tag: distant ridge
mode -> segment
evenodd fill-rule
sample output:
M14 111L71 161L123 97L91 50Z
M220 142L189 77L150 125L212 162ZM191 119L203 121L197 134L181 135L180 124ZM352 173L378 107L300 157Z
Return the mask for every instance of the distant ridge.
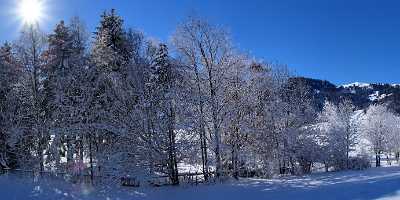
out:
M338 86L328 81L303 77L293 77L291 81L300 81L307 86L311 91L308 91L314 95L314 102L316 110L321 110L326 99L334 103L338 103L344 99L348 99L352 101L355 106L359 109L366 109L369 105L374 104L383 104L387 105L390 109L399 114L400 114L400 84L378 83L371 83L357 82L341 85Z

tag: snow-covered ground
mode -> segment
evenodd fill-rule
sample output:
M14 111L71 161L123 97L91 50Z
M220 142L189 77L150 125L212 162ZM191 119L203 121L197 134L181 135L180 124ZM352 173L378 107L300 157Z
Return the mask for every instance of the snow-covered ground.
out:
M374 168L363 171L354 171L322 173L299 177L289 177L269 180L253 179L242 179L238 181L230 181L226 183L196 186L164 187L157 188L143 187L139 188L101 187L95 188L84 185L73 185L60 181L42 181L34 183L33 180L25 178L18 178L13 175L0 176L0 199L9 200L28 200L32 199L37 200L69 199L96 200L134 200L138 199L151 200L195 200L222 199L237 200L250 199L281 200L304 199L308 200L313 199L338 199L342 200L351 199L378 199L383 200L396 199L400 199L400 167L386 167L382 168Z

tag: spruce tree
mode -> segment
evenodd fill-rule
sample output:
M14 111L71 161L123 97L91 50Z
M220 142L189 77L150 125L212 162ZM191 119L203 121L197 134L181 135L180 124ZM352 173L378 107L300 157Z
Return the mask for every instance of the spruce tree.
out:
M93 45L92 59L96 66L103 68L106 71L118 71L123 66L130 62L130 56L128 51L127 53L127 46L126 33L123 27L123 21L121 17L116 14L113 8L110 13L104 12L101 17L100 25L96 28L97 30L95 33L95 41Z
M172 68L173 67L168 54L168 47L164 44L160 44L155 55L154 61L151 67L153 73L152 74L151 81L153 84L153 93L152 97L153 101L153 105L157 105L157 108L154 108L160 113L156 116L160 116L158 122L161 126L160 134L164 136L163 140L164 142L164 147L167 151L167 163L168 173L171 180L172 184L176 185L179 184L177 164L176 140L175 125L176 116L175 99L175 94L174 82L175 84L174 74Z

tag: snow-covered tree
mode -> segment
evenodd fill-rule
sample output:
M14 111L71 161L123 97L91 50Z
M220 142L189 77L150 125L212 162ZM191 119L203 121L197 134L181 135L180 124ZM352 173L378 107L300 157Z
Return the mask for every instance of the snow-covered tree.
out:
M62 20L56 27L53 33L49 35L48 42L48 48L43 54L44 65L42 74L43 84L43 104L45 107L44 111L51 134L53 136L50 148L48 152L49 156L48 162L58 165L58 168L62 168L60 165L60 156L66 157L67 161L65 168L70 171L73 169L74 163L73 157L76 152L74 147L80 150L82 158L82 147L77 147L77 139L82 137L79 126L81 122L82 112L83 75L85 74L85 58L82 52L84 47L80 45L76 45L75 41L74 34L79 34L72 31Z
M42 85L41 79L42 63L41 56L46 46L46 42L44 34L39 28L37 24L32 24L24 27L18 40L14 44L14 48L18 60L26 73L22 78L18 91L23 105L21 112L25 116L19 116L25 120L20 130L24 130L24 135L19 138L18 145L20 160L20 164L33 169L43 171L44 169L44 151L48 143L48 131L46 128L43 116L42 98L40 89Z
M277 148L280 155L280 161L279 165L281 169L289 168L292 173L297 173L296 164L296 160L303 169L303 173L309 173L313 162L312 160L307 160L307 155L301 155L297 149L299 144L298 141L302 138L308 137L306 131L301 131L302 128L311 124L315 118L315 112L312 103L313 97L306 83L302 79L290 78L281 90L279 90L281 101L278 105L278 109L282 109L281 114L277 116L279 120L276 124L277 130L276 134L277 142ZM301 135L306 133L306 136Z
M221 127L224 117L224 109L222 106L225 75L226 70L232 67L235 63L234 52L229 36L226 31L203 20L196 18L189 18L186 22L182 23L177 29L173 37L173 42L179 53L189 65L192 69L196 81L195 82L200 89L198 99L200 112L204 112L200 116L201 125L200 132L202 139L205 140L203 128L204 130L206 126L212 135L215 156L216 170L217 177L222 174L221 146L222 138ZM202 149L203 158L205 158L207 152L206 148L206 144L203 140L202 145ZM203 164L205 167L209 164L204 159ZM211 123L206 124L207 120ZM202 122L204 119L204 128Z
M322 136L320 137L322 138L321 143L322 143L325 155L323 159L327 169L331 166L335 166L336 170L340 169L344 167L346 163L346 143L345 138L344 127L342 126L341 119L339 114L338 107L329 101L325 101L325 103L322 112L319 114L318 119L319 124L318 125Z
M323 139L322 142L327 154L325 156L325 164L334 166L336 170L341 169L349 168L350 156L351 151L353 151L358 139L358 128L357 119L355 118L354 107L349 100L345 100L336 105L327 101L325 102L323 110L319 115L318 120Z
M150 68L150 72L147 87L147 102L151 126L150 130L152 142L159 150L162 164L165 162L167 168L167 172L173 185L179 184L177 162L176 133L176 87L175 89L177 75L172 62L169 56L168 50L166 44L159 44L154 54Z
M397 132L396 127L397 117L393 113L389 111L385 105L372 105L366 110L365 118L360 126L360 129L363 133L372 146L372 149L375 155L376 161L376 167L381 167L381 155L387 148L388 143L391 135L395 132Z
M338 113L340 122L340 126L341 124L344 135L345 148L346 156L346 168L349 168L350 156L350 152L354 150L355 145L357 144L358 134L356 120L354 110L355 112L355 108L351 101L347 100L343 100L345 101L340 102L338 106Z
M226 110L225 119L222 124L223 132L222 143L229 149L225 149L224 155L225 161L225 170L231 170L233 177L238 178L240 170L245 163L246 150L248 134L249 134L249 117L250 111L249 107L250 105L248 100L249 96L248 87L248 65L247 60L244 56L238 55L236 64L227 70L227 75L224 92L224 99L223 103Z
M15 139L16 135L13 131L17 127L18 121L20 121L18 113L18 108L20 105L16 89L19 79L22 74L22 68L18 64L10 44L6 42L0 48L0 147L0 158L3 165L11 167L16 167L15 159L14 144L13 139Z
M102 13L100 24L97 28L95 39L92 50L92 55L91 53L92 60L97 66L102 68L106 71L118 71L121 67L125 66L130 62L131 56L129 50L125 31L123 27L123 19L117 15L113 8L110 13L106 12Z
M77 16L74 16L70 21L68 27L70 34L72 38L72 46L76 51L73 53L80 54L85 54L88 48L87 49L88 46L89 34L83 21Z
M136 63L133 56L138 54L136 51L139 47L136 39L139 35L132 34L128 35L123 27L123 20L113 10L109 13L105 12L101 17L99 28L98 26L92 49L91 58L92 63L88 68L88 74L87 79L88 97L85 108L86 121L89 125L90 129L87 133L86 137L88 142L91 171L94 173L94 165L96 165L98 173L108 173L121 174L130 170L121 169L122 166L136 166L140 163L125 162L128 160L135 162L140 155L136 154L139 150L133 151L133 147L129 148L128 141L135 142L134 145L141 145L149 141L142 141L144 132L143 125L139 123L143 116L139 107L143 87L144 79L140 76L145 74L140 72L142 63ZM134 152L127 152L128 149ZM122 143L127 145L118 145Z

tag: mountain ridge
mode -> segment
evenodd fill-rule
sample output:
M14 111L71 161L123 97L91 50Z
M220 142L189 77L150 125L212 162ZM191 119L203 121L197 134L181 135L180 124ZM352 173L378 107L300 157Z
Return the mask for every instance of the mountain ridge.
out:
M366 109L369 105L374 104L384 104L388 106L388 108L398 114L400 114L400 84L378 83L373 83L355 82L347 84L340 85L336 85L326 80L316 79L304 77L293 77L290 81L300 82L305 85L309 92L313 95L314 99L314 105L317 110L322 110L325 100L330 101L334 103L338 103L344 99L351 100L355 106L359 109Z

